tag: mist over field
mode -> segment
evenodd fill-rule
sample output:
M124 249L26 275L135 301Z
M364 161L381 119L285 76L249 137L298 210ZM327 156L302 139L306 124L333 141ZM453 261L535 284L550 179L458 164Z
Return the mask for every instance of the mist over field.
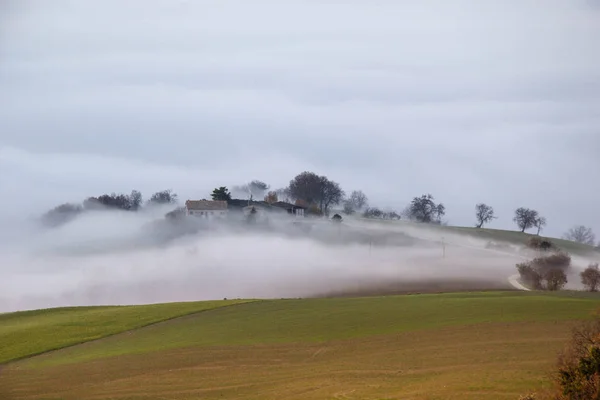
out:
M506 278L515 268L508 255L500 256L457 247L447 249L447 257L442 260L442 248L439 243L422 240L394 230L371 229L360 222L339 225L319 220L303 222L312 226L309 235L292 225L288 219L272 219L268 229L248 228L237 222L218 226L200 226L206 222L190 221L185 223L199 224L195 232L185 234L179 226L174 226L150 213L135 214L111 211L104 211L83 216L58 228L32 228L25 239L0 248L0 263L3 269L3 278L0 284L0 311L70 305L128 304L224 298L253 298L302 297L381 287L388 291L391 284L400 292L403 284L419 283L405 290L428 290L428 281L449 280L475 282L491 288L507 287ZM159 224L160 229L152 229L153 224Z

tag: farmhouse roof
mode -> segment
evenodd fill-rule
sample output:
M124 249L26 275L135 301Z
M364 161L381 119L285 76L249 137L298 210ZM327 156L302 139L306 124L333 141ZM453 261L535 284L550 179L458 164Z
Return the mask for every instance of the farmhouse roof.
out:
M187 200L185 204L188 210L227 210L227 201L220 201L198 200Z
M307 207L302 206L289 203L281 201L277 201L279 202L272 203L272 206L288 209L306 209Z

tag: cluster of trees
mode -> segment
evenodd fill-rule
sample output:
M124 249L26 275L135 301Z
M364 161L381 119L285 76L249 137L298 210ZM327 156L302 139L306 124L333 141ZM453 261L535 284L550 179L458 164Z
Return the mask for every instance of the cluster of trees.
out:
M253 180L248 183L233 186L231 192L227 187L223 186L214 189L210 195L213 200L230 201L234 195L247 195L249 199L262 199L269 203L282 201L305 206L313 213L328 215L333 208L341 205L344 213L348 215L361 212L364 217L386 219L404 219L429 224L442 224L446 209L443 203L438 203L430 193L413 198L407 208L400 214L393 210L385 210L369 206L368 196L360 190L354 190L348 196L338 183L325 176L308 171L304 171L293 178L285 188L273 189L266 183L260 180ZM56 207L45 214L43 219L50 224L60 224L86 210L103 208L136 211L144 206L142 194L134 189L130 194L105 194L87 199L81 204L66 203ZM530 208L521 207L515 210L513 220L521 232L536 227L538 236L547 224L546 218L540 215L538 211ZM564 235L565 239L589 245L596 245L596 238L591 228L583 226L575 226ZM476 228L480 228L497 218L493 207L484 203L478 203L475 207ZM165 190L153 194L145 204L168 204L177 202L177 195L170 190Z
M571 258L569 254L559 249L547 239L545 240L534 240L530 241L529 246L541 251L550 253L516 265L516 267L523 283L536 290L547 290L554 291L562 289L567 284L567 273L571 266ZM598 263L591 263L585 270L580 273L581 282L587 291L593 292L597 292L600 287L600 269Z
M521 231L524 232L529 229L533 228L537 229L536 233L538 236L547 224L546 218L540 215L538 211L533 209L521 207L515 210L515 214L513 220ZM600 242L596 243L596 236L591 228L582 225L578 225L573 227L563 235L564 239L600 248ZM484 224L488 223L497 218L492 207L484 203L480 203L475 206L476 222L476 228L482 228Z
M539 257L527 262L517 264L516 266L523 283L531 287L536 290L547 290L554 291L562 289L567 282L567 277L566 273L571 265L571 258L567 253L561 252L557 252L546 256Z
M42 216L42 222L48 226L56 226L61 225L71 220L81 213L92 210L100 210L107 209L128 211L133 212L138 211L145 206L151 206L165 204L175 204L177 201L177 194L170 190L165 190L154 193L144 205L142 193L136 190L132 190L131 194L119 194L115 193L109 194L103 194L99 196L89 197L79 204L75 203L65 203L51 209Z
M366 203L366 195L361 200L360 196L354 195L359 192L353 192L350 198L346 199L344 191L338 183L324 176L308 171L304 171L292 179L287 187L274 190L270 190L270 185L258 179L246 184L234 186L233 193L246 193L250 199L261 198L270 203L274 203L278 201L294 202L299 205L303 205L318 213L322 213L328 215L332 208L345 202L352 202L354 209L363 207ZM214 200L232 200L232 195L226 186L214 189L210 197Z

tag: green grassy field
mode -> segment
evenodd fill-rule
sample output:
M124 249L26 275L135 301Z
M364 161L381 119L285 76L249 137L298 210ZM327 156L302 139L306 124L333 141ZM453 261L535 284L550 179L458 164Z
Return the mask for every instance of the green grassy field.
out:
M519 394L548 386L548 374L572 327L579 321L590 317L600 304L600 296L582 293L487 292L356 298L266 300L215 308L225 302L191 303L117 308L124 311L107 314L114 307L68 309L29 313L8 314L3 317L25 332L38 353L58 347L57 340L66 345L123 331L119 334L7 364L0 375L0 397L13 399L336 399L517 399ZM133 315L143 315L149 323L179 315L184 316L132 330L131 320ZM8 358L18 359L32 354L30 347L13 343ZM95 327L95 335L86 336L87 325ZM78 329L69 328L69 322L81 323ZM44 333L63 326L52 336Z
M0 364L9 361L34 355L75 344L81 343L177 317L210 309L243 302L243 301L228 301L176 303L135 306L77 307L29 311L5 314L0 314Z

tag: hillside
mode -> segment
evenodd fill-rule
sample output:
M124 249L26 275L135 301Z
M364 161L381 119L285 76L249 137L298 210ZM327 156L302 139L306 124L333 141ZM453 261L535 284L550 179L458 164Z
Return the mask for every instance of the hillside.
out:
M212 309L72 347L9 364L0 375L0 389L12 399L45 398L80 399L142 399L146 398L183 399L282 399L364 398L413 399L513 399L532 388L540 388L547 384L547 375L573 324L588 317L600 304L600 297L584 293L565 292L557 294L510 292L478 293L325 299L269 300ZM49 317L54 311L39 315L7 314L13 322L42 327L57 326ZM68 312L87 314L88 325L97 326L107 322L100 309L88 308ZM125 328L132 316L124 313L113 315L111 325ZM57 347L51 337L39 337L40 349ZM82 338L64 330L60 335L65 344ZM18 358L28 353L15 353L11 357Z
M438 232L440 236L456 234L493 242L504 242L516 245L524 245L530 238L538 236L533 234L510 230L454 226L449 226L430 224L425 225L403 220L384 220L378 219L350 217L350 220L365 222L375 224L381 224L402 229L410 229L414 227L418 227L425 230ZM541 236L543 238L548 239L554 243L560 248L566 251L581 255L587 255L600 256L600 251L595 247L563 239L551 237Z

